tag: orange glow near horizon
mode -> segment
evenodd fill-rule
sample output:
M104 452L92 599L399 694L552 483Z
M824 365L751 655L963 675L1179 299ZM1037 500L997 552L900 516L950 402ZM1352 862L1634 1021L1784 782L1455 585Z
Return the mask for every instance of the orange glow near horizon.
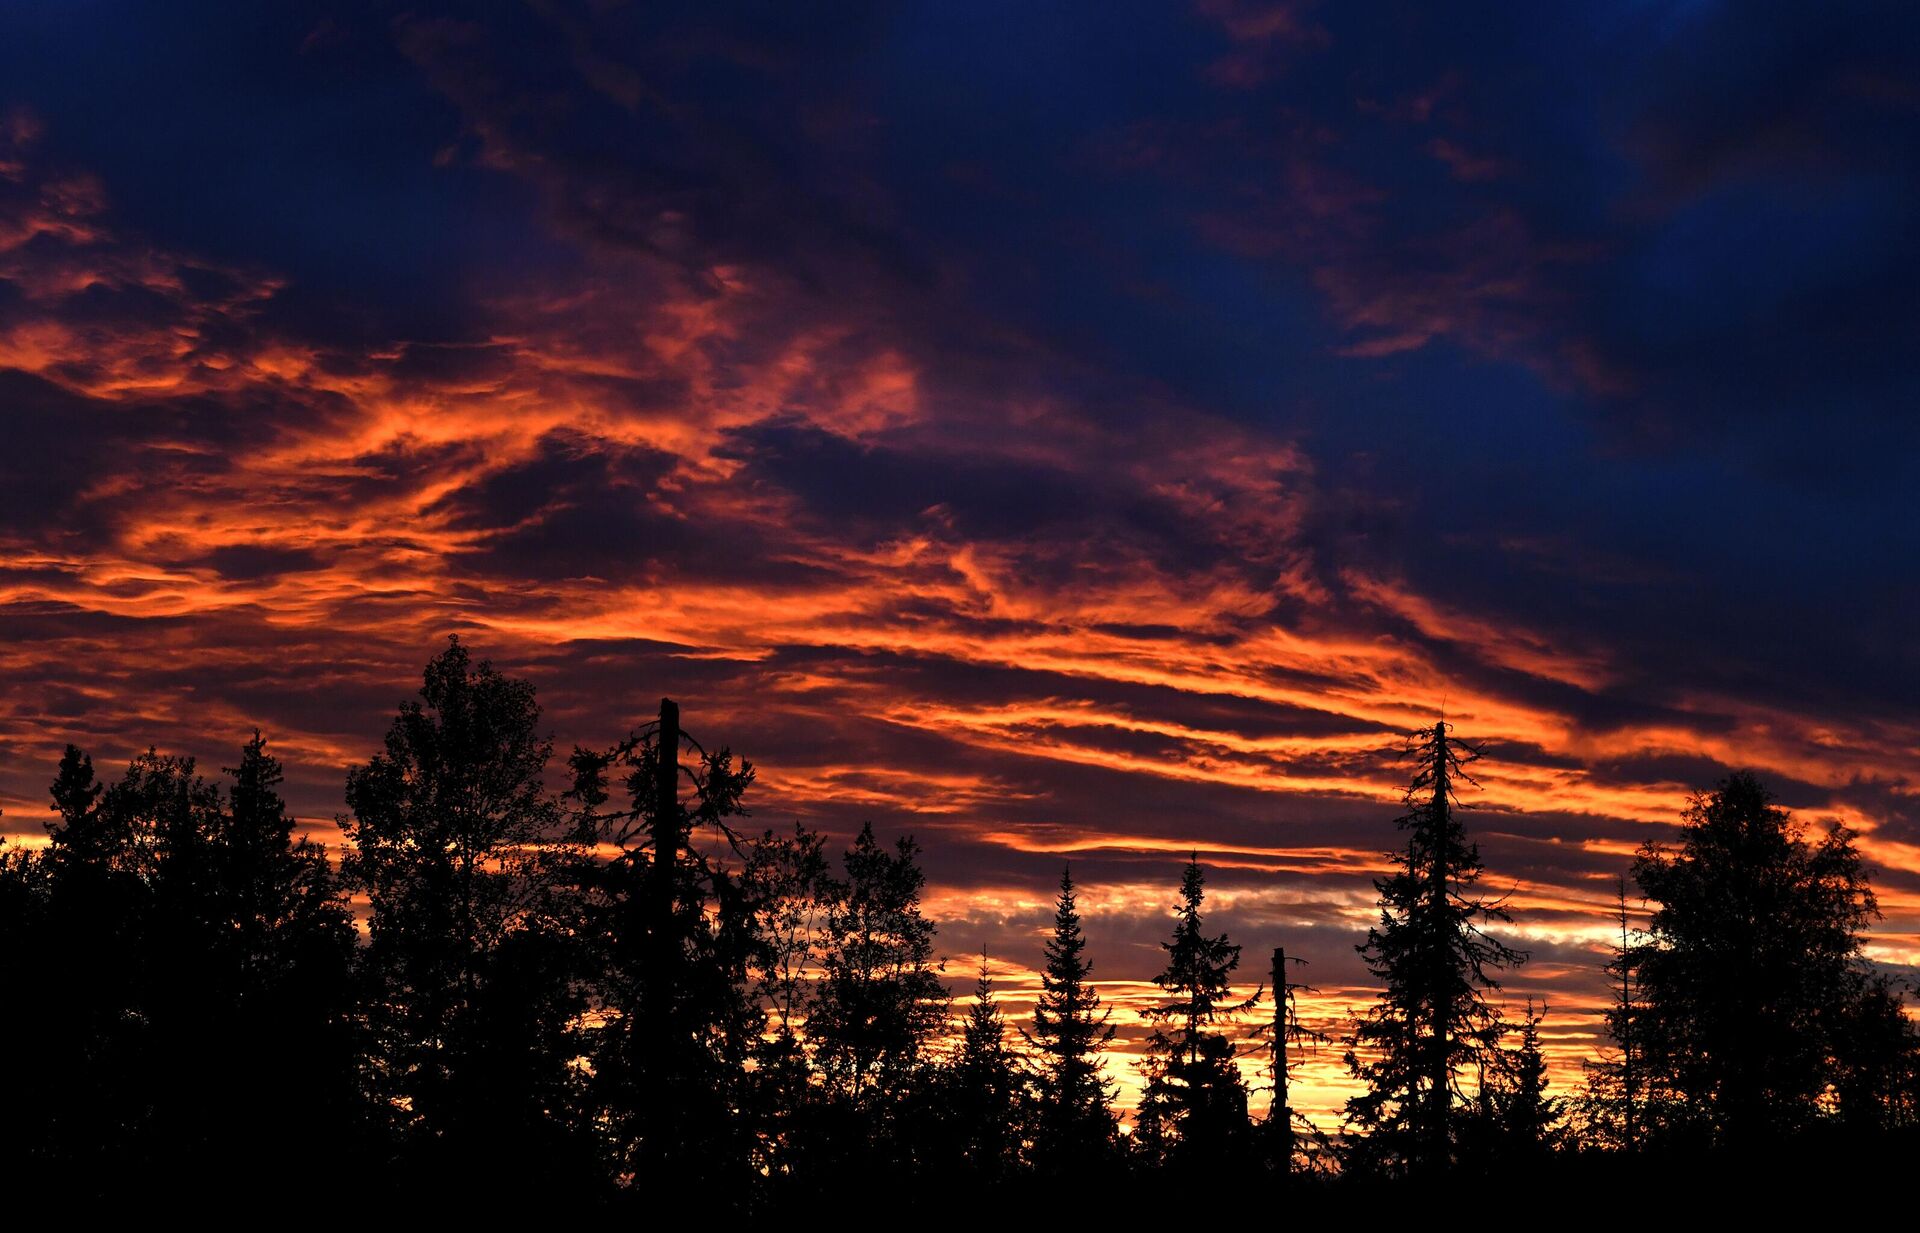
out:
M1102 991L1122 1032L1109 1072L1128 1094L1179 863L1191 851L1209 868L1213 918L1246 948L1241 974L1250 993L1276 944L1311 961L1301 1016L1334 1036L1371 995L1357 961L1404 782L1399 742L1439 714L1486 748L1470 822L1533 963L1512 974L1504 996L1544 998L1556 1092L1572 1089L1596 1042L1613 878L1645 839L1661 840L1716 768L1750 766L1791 786L1798 817L1852 826L1873 865L1883 913L1870 952L1889 964L1920 960L1920 845L1881 833L1861 786L1910 802L1920 761L1920 722L1893 723L1701 689L1675 691L1646 723L1599 723L1580 710L1627 678L1626 649L1568 645L1495 609L1477 612L1358 562L1330 565L1307 542L1324 494L1301 444L1188 406L1108 419L1063 397L1008 390L895 334L885 314L850 302L837 320L808 315L787 279L729 262L690 271L643 252L610 255L574 284L494 287L479 297L486 343L338 349L269 313L287 283L270 272L220 269L146 243L119 223L98 183L37 167L30 133L0 152L13 217L0 215L0 277L31 315L0 324L0 366L45 423L87 439L79 461L50 474L43 512L0 527L0 833L33 844L48 813L44 787L66 741L89 749L104 779L150 743L218 770L258 724L289 769L288 796L311 834L333 843L344 769L367 756L449 632L539 688L558 748L611 743L666 693L682 699L690 730L757 763L756 822L806 820L843 837L865 818L928 849L929 900L961 992L984 948L1011 1021L1030 1011L1058 866L1073 862ZM1297 1104L1330 1130L1349 1088L1336 1045L1321 1048L1294 1079ZM1056 483L1068 496L1043 516L1005 518L997 505ZM102 316L88 302L137 296L139 316Z

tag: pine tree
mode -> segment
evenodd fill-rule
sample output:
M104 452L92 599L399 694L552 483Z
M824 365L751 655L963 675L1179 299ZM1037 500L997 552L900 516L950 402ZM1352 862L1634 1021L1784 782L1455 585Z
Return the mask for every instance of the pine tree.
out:
M1026 1098L1025 1081L1018 1057L1008 1045L1006 1026L995 1000L986 957L984 953L955 1058L942 1084L943 1117L955 1130L946 1147L955 1157L946 1163L974 1181L997 1182L1010 1176L1019 1164L1025 1129Z
M123 779L104 790L94 779L90 759L69 746L53 787L52 843L34 870L38 930L29 1004L38 1008L55 1079L25 1083L17 1115L33 1129L34 1154L56 1170L72 1169L92 1187L166 1192L212 1160L230 1172L229 1191L249 1186L278 1168L280 1147L296 1133L318 1133L340 1143L354 1125L354 1057L348 1027L353 934L349 915L322 850L295 839L276 789L281 773L258 734L244 749L231 795L196 773L194 760L149 751L132 760Z
M1138 1139L1149 1156L1170 1163L1216 1166L1249 1147L1248 1093L1236 1061L1236 1046L1226 1030L1238 1016L1256 1004L1260 995L1236 1001L1230 988L1241 950L1224 935L1208 935L1203 927L1204 877L1195 854L1183 872L1172 940L1163 944L1168 963L1155 981L1171 1000L1143 1012L1155 1027L1148 1040L1145 1067L1147 1082L1139 1115Z
M1483 867L1457 816L1456 781L1473 782L1464 769L1478 754L1449 736L1448 724L1440 723L1408 742L1417 767L1406 793L1406 811L1397 823L1408 836L1405 851L1389 854L1395 871L1376 882L1382 916L1359 949L1383 989L1378 1002L1357 1022L1345 1056L1350 1071L1368 1090L1347 1102L1348 1121L1357 1132L1349 1152L1354 1166L1392 1171L1446 1169L1452 1158L1458 1075L1497 1064L1496 1050L1505 1028L1485 994L1499 988L1493 972L1523 962L1524 955L1486 935L1481 925L1509 919L1504 909L1475 895Z
M0 1017L7 1057L19 1063L13 1067L0 1133L20 1160L55 1187L87 1195L130 1158L142 1115L143 1035L136 1011L148 897L134 860L130 837L112 834L97 805L104 788L96 779L91 757L67 744L49 790L53 811L45 850L10 852L6 864L7 936L0 940L0 960L10 1012Z
M347 1148L360 1119L351 1001L355 934L343 892L321 846L294 836L294 824L278 791L284 772L257 731L242 751L223 810L203 815L204 832L197 837L195 901L177 910L190 931L178 944L202 948L203 976L196 989L179 981L178 1058L198 1049L203 1060L179 1098L199 1114L200 1136L236 1175L270 1187L285 1137L295 1133L321 1134Z
M1505 1080L1498 1092L1501 1126L1513 1157L1536 1158L1558 1147L1564 1135L1565 1101L1548 1095L1547 1065L1540 1038L1540 1026L1548 1009L1543 1003L1537 1012L1532 998L1527 999L1526 1013L1518 1029L1519 1041L1505 1065Z
M1036 1089L1035 1161L1044 1173L1078 1172L1109 1153L1118 1124L1112 1108L1114 1089L1101 1070L1101 1054L1116 1032L1091 980L1092 965L1085 955L1086 944L1070 869L1062 869L1052 934L1046 943L1040 993L1027 1039L1039 1053Z

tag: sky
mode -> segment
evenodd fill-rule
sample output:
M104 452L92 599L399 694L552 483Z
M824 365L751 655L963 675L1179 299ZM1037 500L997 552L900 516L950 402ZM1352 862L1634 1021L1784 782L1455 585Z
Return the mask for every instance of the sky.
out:
M558 749L611 744L673 695L692 734L755 762L754 823L915 836L956 986L985 953L1015 1017L1029 1003L1061 865L1080 882L1096 976L1120 1013L1122 1083L1186 854L1207 867L1211 922L1243 945L1250 988L1276 945L1305 960L1303 1014L1330 1030L1370 993L1358 955L1405 779L1403 736L1442 717L1484 749L1468 822L1529 959L1501 996L1545 999L1554 1083L1572 1088L1593 1045L1615 884L1639 844L1670 840L1689 793L1749 767L1807 824L1854 827L1881 899L1868 953L1901 974L1920 962L1920 502L1920 9L1897 4L1275 2L944 4L129 5L74 0L0 8L0 831L39 836L55 761L70 740L111 769L150 745L225 767L257 725L283 760L302 825L331 838L347 765L366 758L448 634L537 686ZM1310 1060L1298 1094L1325 1122L1343 1095L1337 1047Z

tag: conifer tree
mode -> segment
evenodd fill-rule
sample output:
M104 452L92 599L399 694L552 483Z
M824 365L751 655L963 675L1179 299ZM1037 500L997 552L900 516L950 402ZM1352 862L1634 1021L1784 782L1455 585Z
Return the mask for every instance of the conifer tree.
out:
M1494 972L1523 962L1525 956L1485 934L1482 924L1509 919L1504 909L1476 894L1483 866L1457 815L1456 782L1472 782L1463 769L1478 753L1452 738L1444 721L1408 742L1416 767L1405 796L1406 811L1397 823L1407 836L1406 849L1389 855L1394 871L1375 882L1382 914L1359 949L1383 989L1377 1002L1358 1021L1347 1045L1346 1064L1367 1090L1347 1102L1348 1120L1358 1134L1350 1140L1350 1162L1360 1168L1441 1171L1451 1163L1459 1075L1497 1065L1496 1048L1506 1029L1486 995L1499 987Z
M86 755L69 746L53 786L52 843L32 872L36 929L25 1004L36 1008L50 1073L27 1076L14 1111L42 1163L102 1191L172 1188L211 1159L232 1172L229 1189L246 1186L277 1168L279 1147L297 1133L322 1134L339 1144L354 1121L354 1059L348 1027L353 934L348 913L323 852L293 834L278 793L279 769L258 734L244 749L230 796L196 772L193 760L150 751L133 759L123 779L103 790Z
M956 1131L947 1147L956 1157L945 1163L975 1181L998 1182L1011 1175L1019 1163L1025 1133L1026 1087L1020 1060L1008 1044L1006 1025L994 997L987 959L983 953L970 1007L963 1024L959 1046L943 1085L944 1116Z
M1677 1105L1666 1119L1718 1143L1744 1148L1802 1131L1829 1116L1828 1094L1847 1097L1840 1085L1847 1076L1898 1070L1912 1063L1912 1035L1855 1034L1853 1025L1905 1019L1889 987L1873 980L1862 955L1862 933L1878 909L1851 832L1836 823L1820 838L1810 838L1753 775L1738 772L1688 806L1679 844L1669 851L1649 843L1634 864L1633 876L1654 907L1646 935L1632 957L1641 992L1635 1034L1645 1075ZM1880 1115L1858 1102L1878 1103L1871 1083L1854 1087L1854 1117L1871 1122Z
M1207 935L1203 924L1204 877L1195 855L1183 871L1172 939L1163 944L1168 963L1155 981L1170 999L1143 1012L1153 1025L1145 1063L1146 1085L1139 1114L1138 1140L1150 1157L1172 1164L1219 1164L1249 1147L1248 1092L1236 1061L1236 1046L1228 1031L1235 1019L1256 1004L1260 995L1237 1001L1231 993L1232 975L1239 962L1240 948L1223 935Z
M50 1180L80 1194L95 1193L100 1180L137 1163L146 1117L149 1042L140 1008L151 901L132 833L99 806L106 787L97 780L92 758L70 743L65 747L50 789L53 816L47 825L49 844L40 854L20 854L9 866L16 878L14 927L24 931L4 948L10 1003L33 1015L6 1014L11 1058L33 1060L17 1067L4 1122L8 1136Z
M1550 1084L1539 1030L1548 1009L1543 1003L1536 1012L1533 998L1528 998L1526 1013L1518 1028L1518 1043L1505 1061L1503 1081L1495 1090L1501 1129L1511 1158L1536 1159L1558 1147L1564 1135L1565 1101L1548 1094Z
M1028 1040L1039 1054L1037 1063L1034 1159L1038 1168L1049 1173L1076 1171L1107 1154L1118 1126L1112 1107L1114 1089L1101 1068L1101 1052L1116 1034L1094 985L1071 870L1062 868L1052 933L1046 944L1040 991Z

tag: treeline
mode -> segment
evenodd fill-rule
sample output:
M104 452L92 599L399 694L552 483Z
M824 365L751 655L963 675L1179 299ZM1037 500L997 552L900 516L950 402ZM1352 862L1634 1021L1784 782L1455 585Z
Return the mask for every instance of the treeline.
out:
M1303 1049L1328 1041L1294 1015L1296 985L1277 951L1270 984L1242 999L1241 948L1206 926L1203 870L1189 862L1177 890L1132 1126L1123 1129L1105 1059L1116 1029L1096 990L1071 878L1063 872L1032 1017L1008 1023L984 970L957 1015L921 902L924 879L911 839L883 844L868 827L842 852L806 828L752 831L744 823L753 767L680 731L675 707L612 748L572 751L565 793L548 788L552 752L530 684L501 675L455 640L428 665L419 698L402 705L379 751L348 774L339 862L295 833L278 790L282 770L257 734L220 784L185 759L148 752L104 785L86 754L69 746L53 779L49 845L0 851L0 1047L6 1068L0 1151L50 1193L82 1197L302 1197L307 1211L374 1205L659 1209L694 1194L711 1210L785 1210L914 1194L945 1207L961 1196L1166 1193L1264 1179L1306 1188L1633 1167L1642 1162L1906 1141L1920 1118L1920 1044L1897 987L1861 957L1875 902L1849 833L1807 834L1747 775L1693 801L1678 845L1643 850L1630 874L1653 911L1644 931L1631 929L1623 880L1608 1050L1577 1083L1550 1080L1540 1041L1545 1007L1509 1010L1498 977L1526 957L1488 933L1508 915L1480 893L1481 859L1461 824L1456 792L1474 755L1441 724L1416 739L1403 836L1362 952L1382 991L1338 1045L1361 1089L1339 1126L1315 1126L1288 1107L1289 1076ZM1264 1062L1269 1096L1249 1090L1243 1058Z

